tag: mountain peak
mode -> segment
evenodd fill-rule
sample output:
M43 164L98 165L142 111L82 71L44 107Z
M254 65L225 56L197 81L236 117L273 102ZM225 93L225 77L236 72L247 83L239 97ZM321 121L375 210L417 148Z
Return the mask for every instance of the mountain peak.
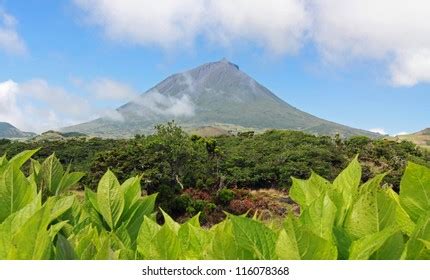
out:
M181 73L173 74L150 89L134 100L116 109L119 117L111 118L105 117L80 125L63 129L63 131L75 131L93 135L109 135L113 132L118 135L131 135L151 132L154 125L167 122L173 119L184 127L193 128L212 126L238 130L291 129L326 135L334 135L338 133L344 136L359 135L376 136L369 132L351 128L324 120L301 111L285 102L244 72L240 70L239 66L224 58L218 61L207 63Z
M225 57L223 58L219 61L216 63L223 64L229 66L231 66L237 69L237 70L241 70L240 69L238 65L231 62L226 58Z

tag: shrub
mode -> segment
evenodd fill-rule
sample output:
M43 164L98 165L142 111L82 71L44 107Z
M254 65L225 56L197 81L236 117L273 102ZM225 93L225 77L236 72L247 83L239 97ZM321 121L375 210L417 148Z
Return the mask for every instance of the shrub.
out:
M220 203L224 205L228 205L230 202L230 201L234 199L235 195L235 194L232 190L224 188L220 190L219 189L217 197Z

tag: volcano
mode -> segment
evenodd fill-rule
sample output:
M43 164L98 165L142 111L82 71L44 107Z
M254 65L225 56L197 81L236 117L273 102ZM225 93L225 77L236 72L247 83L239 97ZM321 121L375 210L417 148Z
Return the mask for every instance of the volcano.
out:
M220 61L205 64L185 72L172 75L135 99L115 110L114 114L96 119L92 121L62 129L66 132L79 132L91 135L105 137L123 137L151 133L155 125L174 120L186 130L191 130L209 126L234 131L280 129L297 130L319 135L332 135L339 134L344 137L359 135L374 137L378 135L364 130L356 129L322 119L297 109L278 97L273 93L244 72L235 64L224 59Z

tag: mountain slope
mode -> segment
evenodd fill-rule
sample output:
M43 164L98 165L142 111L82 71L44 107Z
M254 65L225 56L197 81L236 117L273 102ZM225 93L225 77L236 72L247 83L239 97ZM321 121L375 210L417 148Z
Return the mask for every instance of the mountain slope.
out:
M427 128L423 130L412 134L398 136L399 139L403 140L407 140L412 142L422 147L430 149L430 128Z
M0 122L0 139L3 138L27 138L32 137L36 135L35 133L28 132L24 132L18 129L12 125L8 123L4 122Z
M238 66L226 60L208 63L183 73L172 75L136 99L122 106L116 110L115 116L102 118L86 123L66 128L62 131L75 131L93 135L106 136L129 135L151 132L155 124L166 122L174 119L186 129L190 129L205 126L212 126L237 130L252 129L256 130L273 129L285 129L300 130L315 134L332 135L338 133L344 136L360 135L377 136L373 133L348 127L321 119L297 109L276 96L269 90L241 71Z

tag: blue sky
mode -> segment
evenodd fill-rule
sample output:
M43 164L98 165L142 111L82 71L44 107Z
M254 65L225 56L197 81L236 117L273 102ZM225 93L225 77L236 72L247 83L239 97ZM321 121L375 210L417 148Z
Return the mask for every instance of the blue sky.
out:
M40 132L49 129L86 121L111 111L170 75L224 57L239 65L241 69L293 106L322 118L362 129L378 129L390 134L417 131L430 126L430 38L430 28L423 26L430 11L429 4L413 0L406 9L400 1L371 1L267 0L237 0L234 4L226 0L143 1L61 0L0 0L0 121L8 121L21 128ZM390 8L383 17L380 12L390 3ZM353 13L348 7L355 5Z

